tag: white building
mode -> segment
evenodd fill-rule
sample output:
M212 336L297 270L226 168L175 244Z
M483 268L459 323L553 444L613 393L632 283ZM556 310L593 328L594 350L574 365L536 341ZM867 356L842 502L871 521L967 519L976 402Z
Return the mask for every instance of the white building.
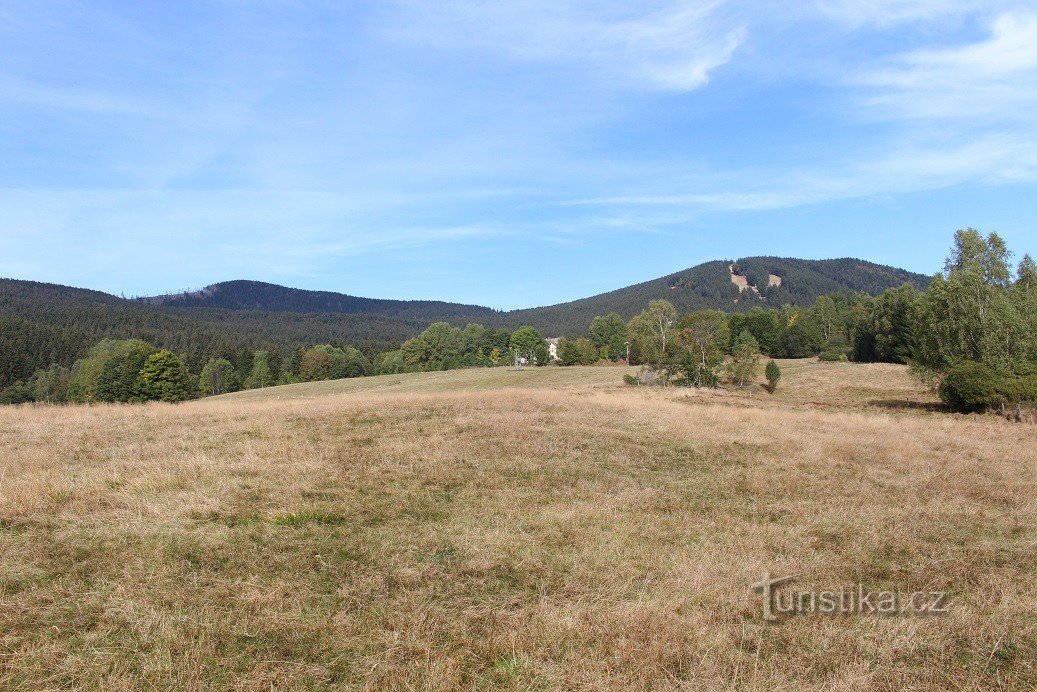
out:
M551 361L558 361L557 349L560 338L556 337L554 338L548 338L544 339L548 347L549 355Z

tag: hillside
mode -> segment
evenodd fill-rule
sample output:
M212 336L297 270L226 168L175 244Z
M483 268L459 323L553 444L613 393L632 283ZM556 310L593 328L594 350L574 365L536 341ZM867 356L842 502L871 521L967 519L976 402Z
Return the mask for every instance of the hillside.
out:
M0 388L14 381L27 379L38 368L45 368L52 363L68 366L84 355L90 346L104 338L139 338L184 356L189 366L196 369L214 353L232 354L243 350L272 349L288 350L318 342L350 343L372 354L394 346L428 326L425 321L410 321L376 314L296 313L210 308L161 308L92 290L36 282L0 279Z
M812 304L818 296L841 291L862 291L873 295L908 282L924 288L930 277L857 259L809 260L772 257L753 257L732 261L712 261L669 275L588 298L549 306L500 312L485 307L437 301L406 301L373 299L329 292L294 289L256 281L236 281L214 284L201 291L140 299L146 304L169 308L183 307L282 312L376 314L424 322L447 321L461 327L469 321L513 329L526 323L552 335L577 335L583 332L594 316L614 311L629 319L653 299L667 299L683 312L706 308L743 312L755 306L791 304L804 306ZM732 280L732 268L736 277L743 278L749 290L741 290ZM769 276L777 277L779 285L767 286Z
M557 367L516 369L508 366L467 368L455 370L393 374L300 383L233 392L219 396L219 400L233 400L241 402L274 399L289 399L376 393L431 393L512 389L557 389L615 387L622 383L624 374L637 372L637 366L611 365Z
M374 314L429 323L437 321L466 322L489 322L498 312L490 308L479 306L428 300L395 300L367 298L332 292L298 289L257 281L235 280L211 285L199 291L165 295L139 299L142 303L163 307L196 308L200 307L239 310L310 313Z
M595 296L566 303L505 313L508 324L532 324L546 333L565 335L584 330L594 316L614 310L626 319L639 312L652 299L667 299L683 312L701 309L716 309L732 312L746 311L757 306L779 306L786 303L802 306L811 305L819 296L842 291L859 291L876 295L887 289L909 283L921 288L928 285L930 277L900 269L856 259L808 260L772 257L752 257L733 261L713 261L652 280ZM731 278L743 277L748 288L742 291ZM770 275L780 278L780 285L767 286Z
M300 290L253 281L235 281L214 285L197 292L131 300L97 291L29 281L0 279L0 387L29 378L35 370L55 363L68 367L100 339L137 337L183 356L189 367L196 371L212 354L223 354L234 363L234 353L264 349L290 350L323 342L354 345L370 355L395 347L435 321L448 321L459 327L471 322L511 329L528 324L551 336L582 336L594 316L614 311L628 319L657 297L669 300L681 311L709 308L740 312L754 307L787 303L810 305L819 295L846 290L874 293L908 282L923 286L927 277L854 259L812 261L758 256L741 260L708 262L680 272L585 299L545 307L501 312L485 307L438 301L378 300L328 292Z

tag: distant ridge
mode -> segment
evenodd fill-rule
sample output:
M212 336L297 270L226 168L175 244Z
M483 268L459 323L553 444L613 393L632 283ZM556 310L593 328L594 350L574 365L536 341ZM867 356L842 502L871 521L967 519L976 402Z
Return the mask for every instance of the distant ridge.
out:
M573 335L583 333L595 315L615 311L627 319L643 309L651 299L664 298L681 310L714 309L743 312L755 307L811 304L821 295L843 291L858 291L874 295L907 282L923 289L931 277L854 258L815 260L763 256L707 262L676 273L587 298L553 305L502 312L483 306L426 300L391 300L367 298L332 292L297 289L257 281L237 280L213 284L199 291L143 298L139 301L161 308L211 308L273 312L377 315L421 322L447 321L457 324L475 322L512 328L526 323L553 335Z
M234 280L210 285L198 291L141 298L140 301L155 306L192 308L197 307L278 312L315 313L373 314L396 318L435 321L469 320L474 321L486 321L501 313L488 307L429 300L397 300L368 298L333 292L298 289L258 281Z
M639 312L653 299L667 299L682 313L703 309L717 309L729 312L747 311L755 307L779 307L786 303L804 307L812 305L819 296L844 291L853 291L876 295L888 289L908 283L920 288L927 287L932 277L854 258L816 260L760 256L731 260L711 261L662 277L594 296L565 303L504 313L508 324L531 324L552 334L569 335L574 324L582 333L595 315L615 311L626 319ZM732 280L732 269L736 276L744 278L747 291L740 289Z
M54 361L54 354L62 354L67 366L100 339L138 337L182 355L195 370L213 352L232 354L267 348L290 350L319 343L353 344L373 356L419 333L432 322L447 321L459 327L473 321L492 327L512 329L529 324L546 336L577 336L585 334L593 317L614 311L627 319L645 308L650 300L664 297L683 312L707 308L742 312L756 307L809 306L821 295L842 291L860 291L874 295L906 282L924 288L929 277L856 259L811 260L771 257L753 257L708 262L662 277L587 298L554 305L504 312L481 306L429 300L383 300L323 291L302 290L261 282L240 280L214 284L200 291L144 298L128 299L93 290L29 281L0 278L0 335L20 353L32 354L4 366L0 357L0 381L23 379Z

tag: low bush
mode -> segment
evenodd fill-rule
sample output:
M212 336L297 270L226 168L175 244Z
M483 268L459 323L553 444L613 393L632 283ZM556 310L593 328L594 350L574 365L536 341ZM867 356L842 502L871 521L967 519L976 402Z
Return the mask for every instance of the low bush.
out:
M818 355L819 360L827 362L843 362L848 361L848 348L845 347L827 348Z
M1005 384L1000 376L986 365L979 363L965 363L952 368L943 379L939 387L939 394L942 401L953 409L960 412L981 412L1003 400Z
M1037 375L1027 375L1029 376L1015 378L1005 382L1002 388L1002 392L1005 400L1015 403L1037 403Z

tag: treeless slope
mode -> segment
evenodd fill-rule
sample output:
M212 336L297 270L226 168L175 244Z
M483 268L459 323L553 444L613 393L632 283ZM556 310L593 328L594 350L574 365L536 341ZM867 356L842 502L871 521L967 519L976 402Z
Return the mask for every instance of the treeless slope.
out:
M638 367L602 366L546 367L526 367L518 371L512 367L474 368L444 371L400 374L311 382L238 392L215 397L220 400L259 400L283 398L302 398L378 392L383 393L477 391L517 388L529 389L610 386L622 385L624 373L637 373Z
M183 405L9 408L0 411L3 576L0 615L0 687L6 689L79 688L656 689L1022 689L1037 686L1035 461L1032 429L992 418L813 408L811 403L768 399L614 387L430 393L372 393L293 400L206 400ZM837 589L861 582L874 589L949 591L951 612L943 617L801 616L767 626L749 586L766 572L797 577L801 589Z

